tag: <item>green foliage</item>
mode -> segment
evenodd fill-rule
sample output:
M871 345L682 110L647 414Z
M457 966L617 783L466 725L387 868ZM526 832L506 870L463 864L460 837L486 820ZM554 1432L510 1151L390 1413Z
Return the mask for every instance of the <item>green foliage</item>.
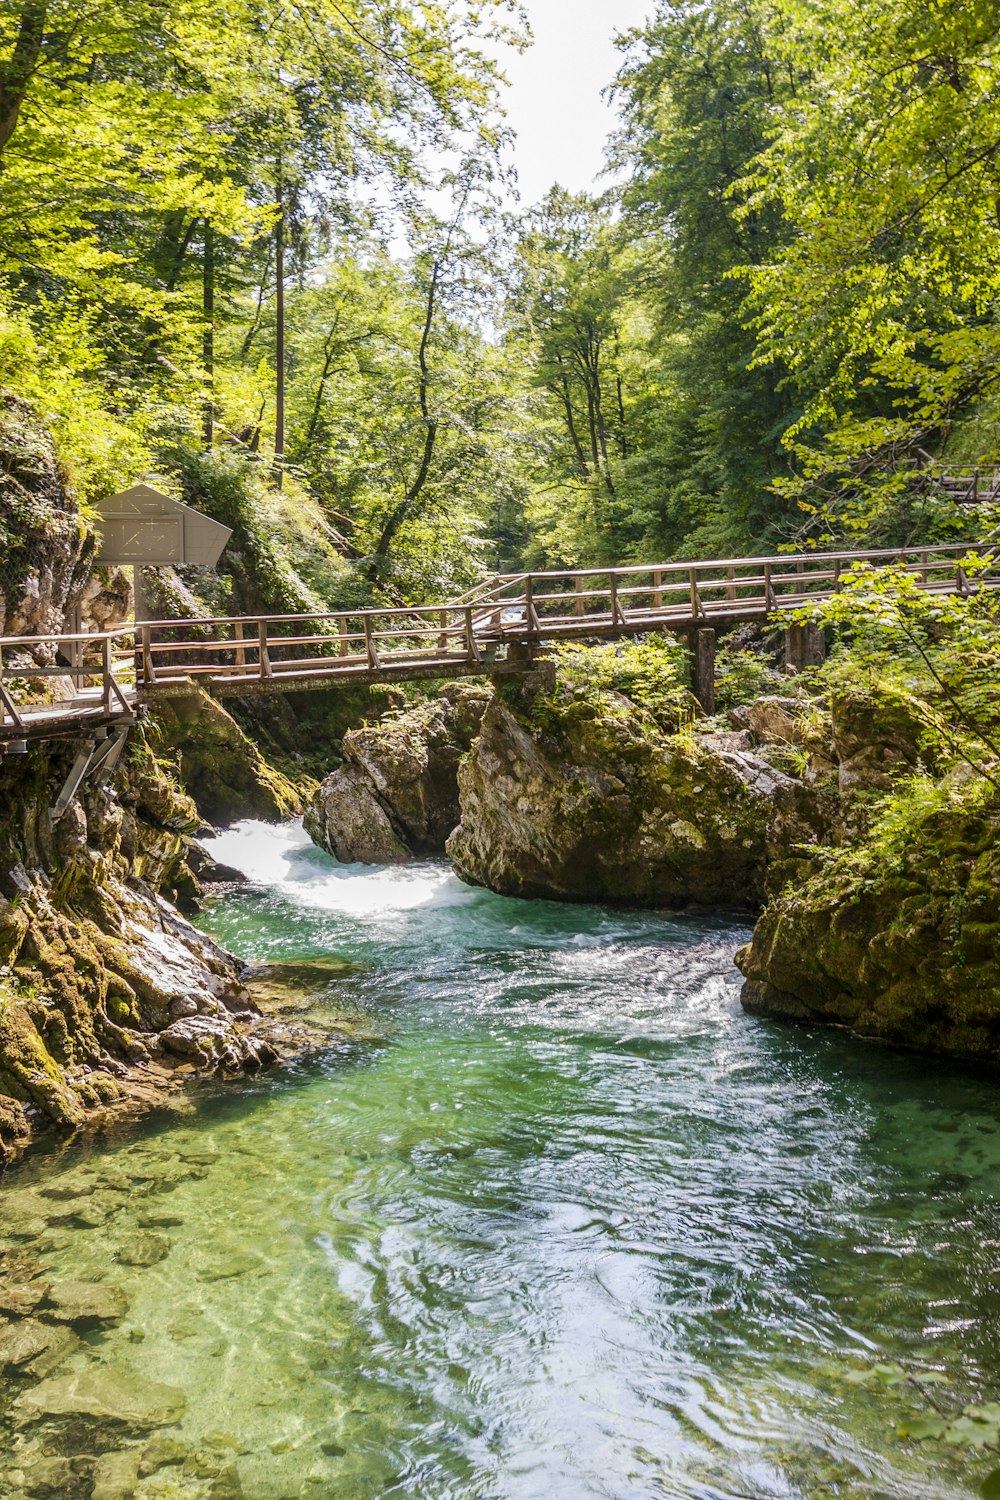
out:
M697 710L687 685L688 667L685 649L675 637L650 636L644 639L598 646L565 645L554 653L560 679L569 697L578 702L605 706L608 693L620 695L642 710L654 727L665 732L673 732Z
M733 646L724 638L716 652L716 697L720 709L729 709L748 704L765 695L787 692L788 681L774 666L770 658L764 653L748 647Z
M910 708L923 727L923 744L937 765L967 764L994 787L1000 788L1000 592L974 586L978 577L995 573L994 560L971 553L957 563L969 585L970 594L937 594L922 589L919 573L895 567L875 568L868 564L857 564L837 595L806 615L836 628L841 640L822 677L830 688L842 684L854 690L865 681L870 690L889 691Z
M979 1455L1000 1455L1000 1402L946 1405L939 1388L949 1385L946 1375L936 1370L914 1370L895 1362L876 1362L850 1373L846 1378L853 1383L873 1388L910 1389L921 1399L923 1411L898 1427L899 1438L944 1443L966 1453L971 1449ZM986 1500L996 1500L1000 1493L1000 1467L995 1467L980 1481L978 1492Z

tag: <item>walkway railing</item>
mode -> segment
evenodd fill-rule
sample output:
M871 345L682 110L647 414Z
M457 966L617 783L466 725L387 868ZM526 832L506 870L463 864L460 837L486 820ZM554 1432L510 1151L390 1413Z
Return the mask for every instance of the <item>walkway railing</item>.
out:
M736 623L805 607L838 591L845 575L857 562L898 566L904 573L917 576L919 587L929 592L965 593L982 584L1000 584L1000 559L994 569L970 582L960 563L972 550L967 542L925 548L816 553L672 564L639 565L622 568L552 571L499 576L476 608L484 620L487 602L493 606L485 635L496 634L508 639L544 639L656 628Z
M835 594L853 564L898 565L928 592L950 594L1000 586L1000 560L970 580L961 566L970 545L959 543L935 547L823 553L499 575L449 604L308 614L217 617L149 622L104 633L0 637L0 737L70 732L77 725L134 716L137 703L163 692L184 691L192 680L220 693L268 692L341 680L369 681L484 674L502 666L509 648L574 637L605 638L651 630L700 630L784 614Z

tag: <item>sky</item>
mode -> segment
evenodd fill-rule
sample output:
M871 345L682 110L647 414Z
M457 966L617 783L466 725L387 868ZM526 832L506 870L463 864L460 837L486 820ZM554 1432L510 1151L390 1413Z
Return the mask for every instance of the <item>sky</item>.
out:
M555 182L574 192L593 188L602 168L605 141L617 122L615 112L600 95L617 71L621 57L611 40L615 33L641 23L655 8L654 0L523 0L535 38L533 46L524 55L508 54L502 62L511 86L503 93L508 122L518 136L514 154L523 204L537 202Z

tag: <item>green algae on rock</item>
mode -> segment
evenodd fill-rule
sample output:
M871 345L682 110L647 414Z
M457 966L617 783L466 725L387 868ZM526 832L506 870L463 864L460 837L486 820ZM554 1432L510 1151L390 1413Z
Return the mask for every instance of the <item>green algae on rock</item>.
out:
M247 736L224 706L193 684L190 694L164 699L156 708L161 743L177 757L180 777L197 804L200 814L214 823L223 824L242 818L284 819L301 811L301 799L296 785L266 761L256 744Z

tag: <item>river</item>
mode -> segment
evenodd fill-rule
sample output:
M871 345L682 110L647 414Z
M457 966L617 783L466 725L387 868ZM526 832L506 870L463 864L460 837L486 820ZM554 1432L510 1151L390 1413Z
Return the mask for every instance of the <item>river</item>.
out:
M210 901L202 924L250 960L341 957L317 1004L342 1023L342 1035L320 1054L251 1083L201 1088L188 1116L150 1120L103 1144L36 1154L4 1179L0 1207L44 1190L61 1213L30 1227L30 1248L48 1276L108 1282L126 1291L130 1311L110 1332L90 1334L69 1362L168 1383L185 1393L180 1442L228 1454L247 1500L379 1500L397 1495L432 1500L821 1500L972 1496L978 1473L938 1447L900 1441L895 1428L920 1405L911 1392L856 1383L873 1361L899 1359L944 1373L960 1393L992 1389L997 1375L1000 1117L995 1084L837 1034L800 1030L745 1017L731 956L747 932L735 921L507 900L465 887L440 863L388 870L338 866L291 827L244 824L212 841L214 855L247 871L252 883ZM96 1451L92 1426L7 1423L0 1492L13 1495L33 1455ZM187 1465L148 1481L142 1495L225 1495ZM84 1201L103 1207L88 1224L65 1209ZM112 1423L96 1446L123 1445Z

